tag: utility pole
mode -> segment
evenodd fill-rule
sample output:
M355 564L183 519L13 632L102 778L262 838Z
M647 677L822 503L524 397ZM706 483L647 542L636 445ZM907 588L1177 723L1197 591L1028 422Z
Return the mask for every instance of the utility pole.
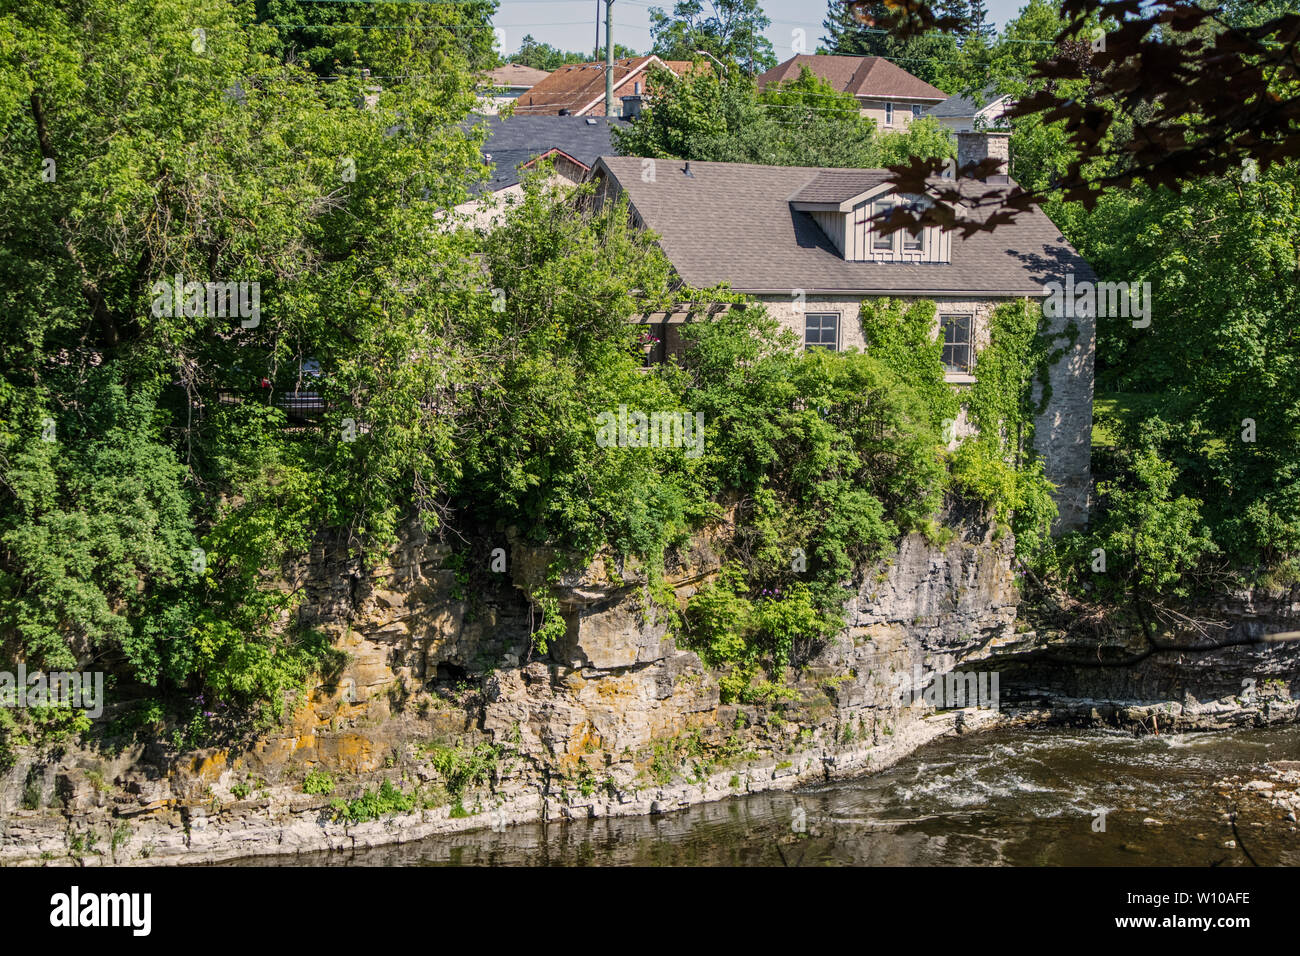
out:
M601 15L600 11L602 0L596 0L595 37L595 43L593 55L593 60L598 61L600 53L600 25Z
M613 105L613 92L614 88L613 79L614 58L613 53L613 38L612 7L615 0L605 0L606 8L605 12L606 28L606 66L605 89L605 112L607 118L611 118L615 115Z

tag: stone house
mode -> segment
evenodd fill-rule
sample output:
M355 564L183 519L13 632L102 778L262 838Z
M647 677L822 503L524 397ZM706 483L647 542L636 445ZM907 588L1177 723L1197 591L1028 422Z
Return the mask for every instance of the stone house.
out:
M949 95L915 76L888 60L880 57L819 54L799 54L762 74L756 80L759 90L772 83L783 83L798 79L804 66L839 91L851 93L858 101L862 115L874 119L879 131L901 131L930 108L946 100Z
M978 380L980 350L989 343L989 316L998 304L1019 299L1044 300L1049 282L1093 278L1092 270L1037 207L992 231L963 236L934 227L880 235L868 219L909 198L895 194L884 169L825 169L602 156L593 169L599 203L626 193L635 224L653 231L679 278L694 289L725 285L765 304L769 313L798 336L805 348L868 349L858 311L863 302L877 297L934 301L937 311L934 334L942 337L947 381L960 392ZM1095 321L1091 316L1049 318L1047 327L1062 355L1049 371L1050 395L1045 409L1036 421L1036 446L1044 457L1048 479L1055 483L1064 530L1086 523L1089 496ZM707 317L709 310L641 316L658 344L652 359L659 360L681 350L680 323ZM958 168L988 158L1008 159L1007 133L959 133ZM990 175L989 182L1011 182L1003 172Z

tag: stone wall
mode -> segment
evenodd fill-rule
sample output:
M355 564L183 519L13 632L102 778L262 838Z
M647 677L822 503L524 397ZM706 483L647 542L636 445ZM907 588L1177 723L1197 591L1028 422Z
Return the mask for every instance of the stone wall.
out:
M1263 640L1272 633L1300 631L1300 585L1282 589L1236 590L1165 613L1153 608L1144 613L1145 622L1123 608L1110 609L1111 620L1089 625L1082 622L1093 616L1080 610L1052 613L995 654L1012 692L1011 705L1051 707L1058 718L1091 723L1099 720L1128 729L1203 730L1276 723L1300 718L1300 642Z
M167 732L142 742L25 754L0 777L0 864L197 862L415 841L437 834L530 821L660 813L730 796L793 788L841 775L884 769L936 737L1011 724L1054 720L1116 726L1149 733L1295 720L1300 714L1291 691L1300 675L1300 643L1250 643L1275 630L1300 629L1300 591L1229 594L1186 619L1171 616L1153 630L1158 653L1129 627L1100 636L1086 626L1027 625L1011 558L1013 543L977 515L948 515L955 537L941 544L909 535L889 560L865 569L846 606L846 627L799 671L787 673L790 700L723 704L716 678L671 630L668 616L648 596L644 568L602 559L549 585L564 614L567 632L543 655L530 642L535 612L525 595L546 582L555 552L523 545L511 530L481 533L458 551L411 529L385 565L366 572L339 547L319 546L289 586L304 589L302 615L350 655L340 674L314 688L281 727L250 740L188 752L178 752ZM916 674L998 674L1001 707L935 704L906 690ZM703 535L667 566L666 582L678 602L687 600L719 567L716 542ZM349 824L330 804L376 790L386 781L413 801L409 810ZM459 790L451 787L444 758L486 755L486 772ZM332 794L304 794L304 777L312 771L332 774L337 786ZM506 569L492 571L495 547L506 553Z
M792 297L760 297L770 315L784 327L794 331L801 344L804 338L804 314L819 312L834 312L840 314L840 333L839 350L855 349L866 352L867 346L859 315L862 297L836 297L820 295L808 295L800 305ZM940 296L928 297L936 306L935 336L939 334L939 316L950 313L973 314L972 338L976 356L989 342L989 314L1003 299L987 299L977 300Z
M1035 418L1035 448L1044 458L1045 475L1056 487L1054 497L1059 509L1058 531L1078 529L1087 524L1091 491L1091 441L1093 414L1095 319L1088 317L1050 319L1046 334L1052 336L1051 348L1062 353L1049 370L1049 397L1043 412ZM793 298L767 298L763 300L770 314L803 341L805 312L836 312L840 314L840 350L867 348L859 316L861 299L813 295L797 310ZM935 336L939 335L939 316L948 313L973 313L972 337L976 357L973 375L948 374L945 378L960 390L978 379L978 355L990 343L990 314L1004 299L975 300L936 296ZM955 436L960 439L972 433L963 411ZM1035 381L1033 401L1042 404L1043 386Z
M1054 496L1059 509L1058 530L1072 530L1084 527L1087 523L1092 489L1091 458L1096 321L1091 316L1073 318L1059 317L1049 319L1046 333L1052 337L1052 348L1063 353L1049 368L1048 385L1050 392L1044 411L1035 418L1035 446L1044 458L1046 476L1058 487ZM1042 405L1043 387L1036 381L1033 392L1034 403Z

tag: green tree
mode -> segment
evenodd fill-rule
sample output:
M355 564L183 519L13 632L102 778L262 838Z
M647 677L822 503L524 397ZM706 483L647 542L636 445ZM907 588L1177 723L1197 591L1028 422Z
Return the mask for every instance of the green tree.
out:
M996 25L991 21L985 0L967 0L964 25L966 34L971 37L989 37L997 33Z
M1056 48L1056 39L1065 24L1060 14L1058 4L1052 0L1030 0L1017 16L1009 21L993 43L993 52L991 62L992 81L999 85L1000 92L1009 92L1003 88L1008 82L1025 83L1036 64L1052 55Z
M463 59L473 71L497 66L492 20L497 8L497 0L459 0L455 3L325 3L314 0L254 0L254 19L273 29L271 50L282 59L294 59L322 76L368 68L378 77L395 77L403 69L419 68L433 71L449 59Z
M828 53L846 55L889 56L896 52L896 48L889 36L889 31L875 25L885 19L888 5L883 2L851 4L838 0L828 0L828 12L823 24L826 34L823 38Z
M965 2L957 0L957 13L947 9L955 4L946 4L936 13L953 17L957 25L946 29L934 29L903 39L895 35L887 26L889 9L886 3L873 3L851 6L838 0L828 0L828 13L823 23L825 52L834 54L885 57L915 76L947 92L956 92L972 82L969 60L963 56L963 42L967 32Z
M566 64L590 62L592 58L585 52L562 51L548 44L536 41L533 35L529 34L524 37L518 50L508 58L508 62L550 72ZM638 55L634 49L616 43L614 47L615 59L631 58ZM600 47L596 52L595 61L602 61L604 57L604 48Z
M1300 347L1292 318L1300 298L1295 251L1300 245L1300 171L1294 163L1252 176L1200 179L1178 190L1136 188L1109 193L1073 231L1079 246L1108 280L1150 284L1150 326L1137 328L1123 318L1099 319L1098 356L1100 391L1118 393L1117 401L1132 409L1120 438L1123 448L1142 448L1141 420L1148 416L1179 423L1179 428L1160 431L1154 447L1178 469L1177 491L1205 502L1205 516L1220 547L1240 562L1275 564L1300 551L1300 523L1296 519L1300 488Z
M758 92L749 78L699 71L680 78L656 74L660 92L635 125L615 131L616 148L624 155L765 164L861 168L879 166L885 159L919 150L924 154L946 156L951 149L949 137L931 123L917 124L915 132L878 137L873 121L863 117L853 95L836 91L831 85L805 68L797 79Z
M357 78L323 82L242 8L213 0L92 0L73 9L54 1L6 5L0 35L0 290L7 312L0 339L5 358L0 387L0 624L4 655L50 666L93 658L123 662L129 677L163 691L185 689L276 712L323 654L312 633L284 624L296 598L273 584L282 562L299 558L322 528L346 529L360 549L382 546L412 506L434 521L434 498L454 477L451 423L436 412L446 370L411 358L445 353L446 283L470 286L463 242L439 227L441 210L466 198L466 171L478 168L481 136L459 126L475 102L469 61L450 30L370 31L357 60L405 76L363 107L370 84ZM318 361L319 424L292 428L283 398ZM203 283L243 283L245 311L236 316L208 305ZM176 275L200 291L171 300Z
M518 50L508 58L509 62L540 70L553 71L568 62L580 62L567 59L571 56L577 57L578 54L566 53L549 44L537 41L531 34L526 34L523 39Z
M695 60L698 50L704 50L726 63L737 64L753 75L777 64L771 42L762 34L772 23L763 12L757 0L706 0L693 0L677 0L671 14L656 6L650 9L650 27L653 40L652 52L664 59L681 60Z

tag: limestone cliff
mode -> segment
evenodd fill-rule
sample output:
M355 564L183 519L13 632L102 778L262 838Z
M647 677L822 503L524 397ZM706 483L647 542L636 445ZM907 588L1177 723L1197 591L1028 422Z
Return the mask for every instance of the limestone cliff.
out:
M909 536L891 561L869 571L849 606L846 630L791 681L792 698L751 705L721 704L716 678L668 632L667 615L650 600L644 569L601 560L548 586L565 614L566 634L544 657L532 648L532 590L545 585L554 553L521 545L511 534L481 536L469 556L410 530L385 564L366 572L338 548L318 548L292 585L304 591L303 620L329 633L349 659L335 681L318 687L283 727L244 746L179 753L161 741L112 754L80 750L52 760L29 754L10 771L0 792L0 861L79 858L82 862L199 860L416 839L436 832L534 819L657 812L738 793L789 787L846 771L886 766L937 735L997 718L994 711L946 712L906 704L894 678L917 667L943 671L1011 637L1018 595L1010 565L1010 541L995 542L983 526L969 527L942 548ZM409 811L349 824L329 804L377 789L384 780L410 799ZM707 537L668 566L665 584L683 602L720 564ZM313 772L334 778L334 793L303 794L303 780ZM494 574L492 549L505 551L506 570Z
M669 617L652 598L643 567L603 559L551 582L556 553L522 544L512 532L476 535L467 553L410 529L384 565L366 571L339 547L321 545L287 585L303 590L302 620L327 633L348 658L341 672L313 690L281 728L250 741L189 753L159 739L114 753L94 748L51 754L27 753L0 781L0 862L192 862L416 840L437 833L525 821L663 812L732 795L778 789L887 766L937 736L1015 721L1102 721L1144 732L1296 719L1290 690L1300 672L1298 645L1246 644L1244 639L1300 618L1300 589L1281 596L1227 595L1213 611L1225 620L1209 650L1205 634L1172 618L1157 634L1160 651L1122 631L1100 640L1086 628L1026 626L1009 541L978 520L966 520L943 546L910 535L889 560L865 571L847 606L846 628L790 679L790 692L761 704L722 704L717 680L669 629ZM1000 676L1001 707L973 707L915 694L916 677L961 670ZM714 542L702 535L668 565L660 599L683 602L719 569ZM566 632L542 655L532 645L538 588L559 601Z

